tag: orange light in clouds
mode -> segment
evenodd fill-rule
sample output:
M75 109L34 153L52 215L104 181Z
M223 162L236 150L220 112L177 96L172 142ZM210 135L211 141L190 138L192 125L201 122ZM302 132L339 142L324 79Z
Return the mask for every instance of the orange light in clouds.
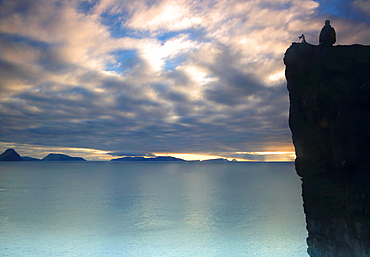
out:
M259 155L294 155L295 157L295 152L281 152L275 151L273 152L235 152L238 154L242 154Z
M273 162L275 161L280 162L278 161L285 162L289 162L294 161L296 157L295 152L287 151L268 151L264 152L237 152L237 154L245 154L253 156L258 156L260 157L256 159L259 159L260 161Z

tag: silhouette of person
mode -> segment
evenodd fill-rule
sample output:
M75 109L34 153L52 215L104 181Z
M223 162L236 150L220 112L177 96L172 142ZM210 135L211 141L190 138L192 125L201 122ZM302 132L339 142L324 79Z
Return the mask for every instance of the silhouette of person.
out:
M325 26L322 29L320 33L319 40L319 44L325 46L332 46L336 41L336 34L334 29L330 24L330 20L326 20L325 22Z

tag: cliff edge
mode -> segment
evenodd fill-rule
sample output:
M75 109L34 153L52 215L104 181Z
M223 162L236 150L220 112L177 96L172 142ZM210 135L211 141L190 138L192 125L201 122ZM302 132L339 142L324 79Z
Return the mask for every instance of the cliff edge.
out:
M355 45L327 47L311 45L307 43L293 43L285 53L284 62L286 66L286 75L290 101L290 110L289 123L297 157L295 162L297 174L302 178L302 193L308 233L307 243L309 256L357 257L370 256L370 46Z

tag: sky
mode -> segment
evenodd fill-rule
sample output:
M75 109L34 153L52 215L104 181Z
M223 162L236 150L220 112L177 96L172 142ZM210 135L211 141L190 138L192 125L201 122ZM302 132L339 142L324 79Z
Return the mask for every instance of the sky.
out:
M283 57L286 50L303 33L309 43L317 45L319 32L328 18L337 32L337 45L363 44L370 45L370 0L343 1L281 0L186 0L126 0L0 0L0 151L13 147L20 155L41 158L52 152L84 157L89 160L106 160L126 156L150 156L166 155L189 159L224 158L257 161L294 161L294 149L288 124L289 102L284 71Z

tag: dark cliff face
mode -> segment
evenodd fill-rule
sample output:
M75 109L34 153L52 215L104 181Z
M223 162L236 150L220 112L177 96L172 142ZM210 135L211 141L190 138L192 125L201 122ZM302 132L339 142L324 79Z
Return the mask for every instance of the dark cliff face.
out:
M309 235L307 242L310 256L356 257L370 256L370 46L363 46L359 45L327 47L314 46L306 43L294 43L286 52L284 60L290 100L290 112L289 123L297 156L296 163L297 174L302 177L302 193Z

